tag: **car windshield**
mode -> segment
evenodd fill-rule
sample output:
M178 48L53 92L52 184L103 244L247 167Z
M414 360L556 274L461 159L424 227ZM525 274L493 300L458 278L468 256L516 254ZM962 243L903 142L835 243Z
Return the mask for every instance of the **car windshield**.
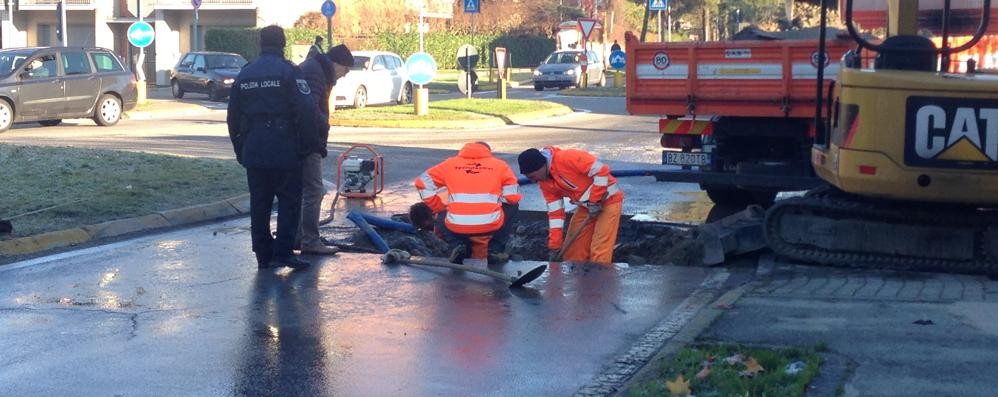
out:
M206 55L206 64L208 69L238 69L243 67L247 63L245 59L237 55Z
M354 56L354 65L349 69L353 71L358 71L367 69L368 64L371 62L371 58L367 56Z
M0 51L0 76L5 76L10 74L21 66L30 55L31 51L20 51L10 50L8 51Z
M579 54L574 52L556 52L551 54L545 62L547 64L563 64L580 63Z

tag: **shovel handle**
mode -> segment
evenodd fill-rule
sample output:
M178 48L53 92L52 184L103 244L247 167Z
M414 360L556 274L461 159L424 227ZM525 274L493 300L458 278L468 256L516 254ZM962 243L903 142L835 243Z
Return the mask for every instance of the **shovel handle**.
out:
M565 252L570 245L575 241L582 231L593 218L592 213L587 213L586 217L581 226L573 231L564 242L561 248L558 252L555 258L555 262L560 262L562 259Z
M511 277L503 273L466 265L452 263L444 259L427 257L410 257L408 263L413 264L427 266L449 268L455 270L465 271L484 275L509 283L513 281Z

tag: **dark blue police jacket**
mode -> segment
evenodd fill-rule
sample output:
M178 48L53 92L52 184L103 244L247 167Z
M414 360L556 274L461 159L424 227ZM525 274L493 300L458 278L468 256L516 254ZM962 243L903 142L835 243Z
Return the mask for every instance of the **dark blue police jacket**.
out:
M310 87L297 67L275 52L263 52L257 60L245 66L237 77L230 92L227 119L229 133L237 159L245 168L293 169L301 166L301 159L309 153L302 148L315 147L318 143L321 118L311 97Z

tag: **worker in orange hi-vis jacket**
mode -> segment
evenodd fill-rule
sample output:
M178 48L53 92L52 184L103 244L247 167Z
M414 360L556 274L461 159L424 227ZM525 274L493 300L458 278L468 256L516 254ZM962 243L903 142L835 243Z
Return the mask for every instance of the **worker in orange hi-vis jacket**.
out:
M564 260L578 262L612 263L612 255L616 240L624 195L617 185L616 178L611 175L609 167L588 152L572 149L562 149L555 147L546 147L541 150L531 148L521 153L518 158L520 172L539 185L547 205L549 224L548 248L554 253L561 249L563 244L565 211L563 198L567 198L578 207L569 227L568 236L577 236L564 251Z
M488 263L499 264L506 262L509 256L506 252L511 226L518 212L518 205L521 199L515 174L507 163L494 157L488 144L484 142L472 142L464 145L458 154L432 167L415 179L414 183L423 201L434 214L436 230L450 248L449 260L454 263L462 263L465 258L488 259ZM441 198L446 191L447 202Z

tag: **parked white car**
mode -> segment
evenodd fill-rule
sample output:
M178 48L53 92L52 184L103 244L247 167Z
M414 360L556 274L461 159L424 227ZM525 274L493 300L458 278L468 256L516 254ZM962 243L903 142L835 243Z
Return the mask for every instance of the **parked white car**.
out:
M380 51L353 51L355 63L348 74L338 80L332 92L334 98L333 103L335 107L350 106L357 108L363 108L370 104L395 103L399 104L412 103L412 85L409 81L402 58L398 55L393 53Z

